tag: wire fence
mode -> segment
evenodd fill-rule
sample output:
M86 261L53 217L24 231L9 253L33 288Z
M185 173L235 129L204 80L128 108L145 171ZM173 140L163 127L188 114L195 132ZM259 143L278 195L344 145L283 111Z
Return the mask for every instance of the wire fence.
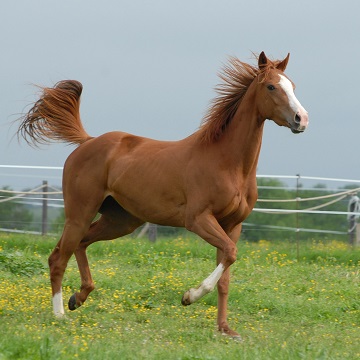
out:
M258 175L259 198L251 216L243 224L244 231L251 237L251 233L264 231L268 232L307 233L327 235L343 235L348 236L356 230L357 220L360 215L360 205L351 209L349 205L360 190L360 180L303 176L275 175ZM61 187L57 185L49 185L46 181L41 185L25 190L14 190L9 186L4 186L0 191L0 231L11 232L24 232L37 234L60 231L63 202ZM0 165L0 175L12 169L20 170L25 179L28 175L34 177L33 170L37 171L36 175L40 178L48 175L50 171L61 171L63 167L4 165ZM340 229L326 228L326 222L318 220L324 226L308 227L301 227L299 216L310 216L321 217L342 217ZM299 181L322 182L331 184L331 188L324 186L306 187ZM22 218L19 214L20 207L34 214L31 220ZM6 204L11 204L14 209L14 219L10 220L6 215ZM276 216L280 216L284 219L274 225L272 220ZM265 222L263 216L256 222L256 214L268 216ZM310 192L316 191L316 195L309 196ZM297 216L290 220L286 218L290 216ZM156 238L156 231L149 229L154 233ZM145 232L140 230L141 235Z

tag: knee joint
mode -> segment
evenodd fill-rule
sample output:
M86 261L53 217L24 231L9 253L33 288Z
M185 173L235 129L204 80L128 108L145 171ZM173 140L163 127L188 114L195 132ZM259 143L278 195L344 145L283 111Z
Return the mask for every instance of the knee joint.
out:
M225 295L228 294L229 284L229 283L228 279L220 279L217 285L218 291L218 293Z
M230 248L229 248L227 252L225 252L225 258L229 265L233 264L236 260L237 256L237 248L235 245Z

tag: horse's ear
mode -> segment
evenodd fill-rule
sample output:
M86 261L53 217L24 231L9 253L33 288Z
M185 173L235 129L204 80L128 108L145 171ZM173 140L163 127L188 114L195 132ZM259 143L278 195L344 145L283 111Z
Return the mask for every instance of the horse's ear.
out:
M268 65L269 61L264 52L265 51L262 51L259 56L258 59L258 65L260 70L264 68Z
M283 60L278 64L277 64L276 68L282 71L283 72L284 72L287 66L289 60L290 54L289 52L288 54L284 60Z

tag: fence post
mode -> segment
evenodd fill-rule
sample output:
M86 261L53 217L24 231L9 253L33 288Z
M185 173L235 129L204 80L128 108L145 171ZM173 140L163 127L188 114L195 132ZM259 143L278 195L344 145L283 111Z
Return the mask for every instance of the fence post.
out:
M356 227L356 232L355 245L356 247L360 247L360 224L357 224Z
M137 236L137 238L141 238L145 235L149 228L149 224L148 222L146 223L145 224Z
M148 232L148 237L150 242L155 242L157 238L157 225L155 224L150 223L149 225Z
M48 183L47 181L43 181L43 191L42 210L42 234L43 236L47 234L48 228L48 199L47 201L48 195L47 196L48 188Z
M298 262L300 258L300 247L299 234L300 230L299 219L299 215L298 211L296 213L296 240L297 254L297 258ZM297 178L296 179L296 210L298 210L299 210L299 199L300 201L299 194L299 186L300 186L299 182L300 178L300 174L296 174Z
M349 234L349 244L353 246L355 245L359 245L360 241L359 226L357 223L358 215L348 214L349 228L348 232ZM348 212L350 213L354 212L355 213L359 212L360 208L360 200L358 196L354 193L351 197L348 206Z

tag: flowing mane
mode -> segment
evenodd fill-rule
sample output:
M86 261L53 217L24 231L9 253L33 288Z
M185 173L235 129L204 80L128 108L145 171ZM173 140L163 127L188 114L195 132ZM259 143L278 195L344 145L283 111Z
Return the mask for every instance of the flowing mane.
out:
M219 76L223 83L216 86L215 89L218 94L212 101L206 115L204 117L200 128L201 138L204 143L210 143L218 140L232 119L250 85L253 81L260 73L265 73L262 81L266 78L268 71L272 68L276 67L279 61L269 61L268 65L262 69L243 62L235 57L230 57L227 65L225 65Z

